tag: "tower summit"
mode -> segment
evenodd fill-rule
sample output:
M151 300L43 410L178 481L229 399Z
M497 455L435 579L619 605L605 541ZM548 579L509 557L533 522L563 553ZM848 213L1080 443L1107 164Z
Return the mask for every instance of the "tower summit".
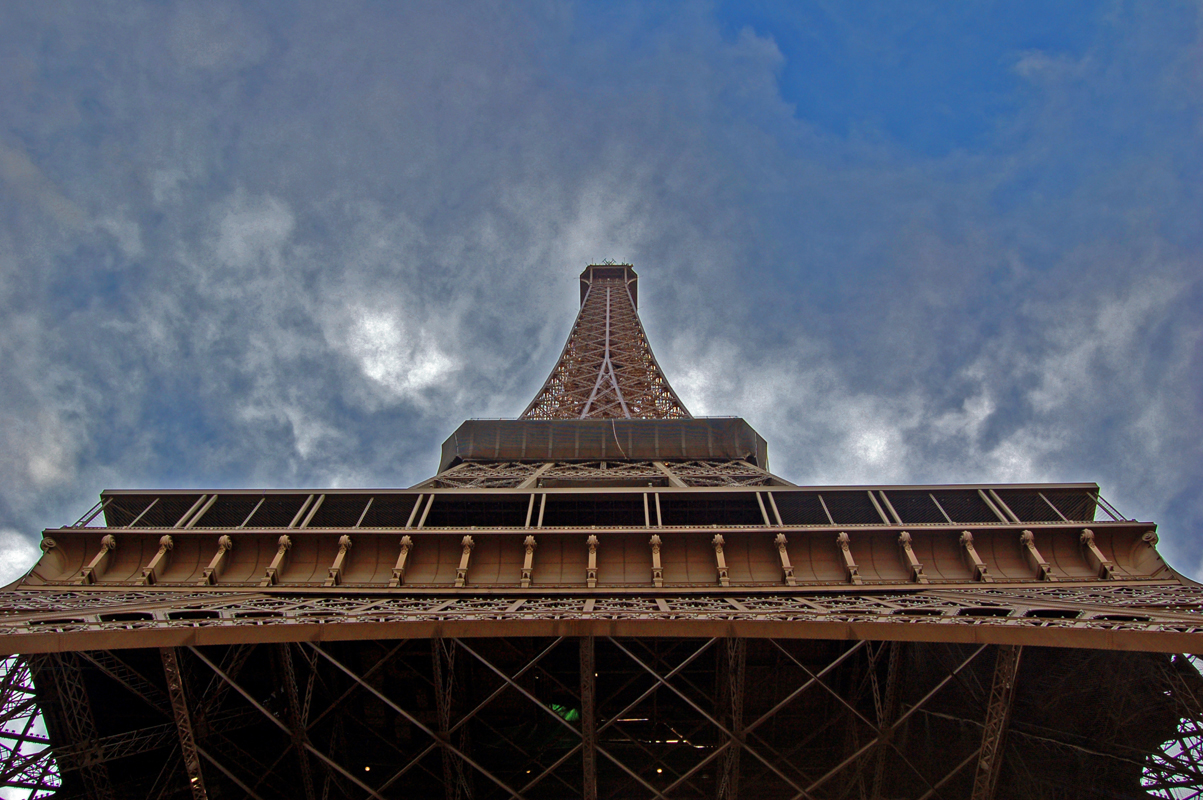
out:
M637 313L637 278L631 265L597 264L581 273L581 309L550 377L518 420L467 420L445 441L437 474L410 489L270 489L108 490L75 524L43 531L42 557L27 575L0 593L0 788L7 796L108 798L373 798L783 798L1178 798L1203 792L1203 678L1183 653L1203 653L1203 592L1162 561L1155 524L1124 518L1091 483L799 487L769 472L766 443L743 419L692 418L657 365Z
M581 275L581 308L560 357L544 385L522 414L522 419L688 419L690 415L672 389L655 359L638 315L638 277L630 264L594 264L585 268Z

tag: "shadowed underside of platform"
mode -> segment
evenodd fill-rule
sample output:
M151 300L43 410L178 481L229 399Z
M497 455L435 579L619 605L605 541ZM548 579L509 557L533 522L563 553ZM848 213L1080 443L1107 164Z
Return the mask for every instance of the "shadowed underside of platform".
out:
M1031 647L749 638L510 637L483 639L446 637L100 651L24 657L36 676L51 738L57 741L64 788L59 796L158 797L196 795L195 775L209 797L304 798L476 797L480 798L793 797L971 797L985 783L1003 798L1146 797L1198 769L1172 747L1181 717L1199 712L1187 705L1203 691L1197 672L1179 656ZM187 753L179 746L181 728L189 730ZM1007 737L991 738L1005 720ZM1097 697L1105 675L1106 703Z

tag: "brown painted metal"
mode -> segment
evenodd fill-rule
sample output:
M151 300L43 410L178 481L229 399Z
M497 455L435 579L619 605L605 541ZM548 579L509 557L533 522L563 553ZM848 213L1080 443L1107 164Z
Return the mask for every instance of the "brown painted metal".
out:
M582 777L583 783L582 796L583 800L597 800L598 794L596 760L597 756L596 681L595 639L590 636L581 636L580 641L580 683L582 738Z
M175 649L171 647L163 647L160 652L184 764L188 775L193 800L207 800L208 796L201 770L201 759L196 749L196 742L186 692Z
M582 744L592 737L604 762L597 768L598 782L613 796L674 797L732 796L724 765L740 764L733 777L745 797L846 797L849 785L881 786L882 797L970 796L973 774L964 767L978 754L996 702L973 688L990 680L992 662L981 647L923 645L907 651L905 677L897 669L899 651L887 644L745 639L746 655L728 640L683 641L676 649L654 639L597 638L593 667L601 676L593 721L562 718L552 704L563 703L585 710L582 643L576 640L442 639L466 663L465 680L455 692L459 704L475 684L480 701L450 712L442 733L434 727L437 685L422 688L421 655L431 652L432 639L379 651L370 639L321 645L312 662L298 660L298 683L320 687L317 708L327 708L308 729L318 738L305 746L354 796L397 797L445 793L438 762L421 760L451 740L453 753L476 780L477 797L583 797ZM1063 700L1078 708L1099 689L1099 680L1082 682L1071 698L1057 698L1057 650L1034 648L1035 670L1024 680L1030 702L1016 709L1011 744L1024 754L1027 776L1012 774L998 796L1025 797L1059 779L1076 753L1074 713L1042 718L1042 709ZM289 725L267 706L283 709L278 682L256 678L272 660L269 647L245 679L236 681L217 663L231 660L209 647L181 652L195 676L211 672L232 688L226 714L241 709L259 724L238 741L260 756L292 753L294 737ZM1187 703L1155 713L1146 706L1199 692L1167 658L1102 652L1106 660L1088 673L1097 676L1134 672L1133 698L1113 693L1114 721L1127 736L1150 724L1165 727L1165 713L1200 714ZM287 759L257 767L214 739L196 748L225 793L259 798L304 796L302 776ZM1100 773L1069 773L1078 796L1097 796L1143 774L1119 741L1116 750L1100 740L1085 755ZM352 749L327 742L329 735L362 714ZM542 719L562 736L529 735L514 727ZM1185 762L1177 772L1164 765L1160 785L1189 780L1191 766ZM378 749L388 765L409 764L401 775L364 769L382 762L368 753ZM739 683L713 679L741 666L747 673L743 692L729 692ZM833 747L832 730L859 730L855 743ZM366 733L393 731L392 715L413 732L399 739ZM123 771L118 796L138 796L127 772ZM876 673L885 689L866 693L871 681L850 679ZM127 733L149 743L157 726ZM466 749L457 733L467 725L475 731ZM1176 755L1169 749L1161 754L1167 766ZM360 695L339 694L343 685Z
M996 659L996 664L988 703L981 748L974 780L972 800L993 800L1003 759L1003 750L1007 728L1011 714L1022 647L1011 645L999 647Z
M78 770L88 797L94 800L111 800L115 798L108 769L101 756L98 732L92 710L92 705L75 652L39 656L36 660L35 680L42 682L49 688L61 712L61 719L65 725L65 739L78 748Z
M591 265L581 274L583 296L580 310L561 355L544 385L521 416L525 419L690 418L689 414L672 389L654 357L636 310L637 276L630 265Z
M47 531L42 559L19 585L29 590L80 586L85 573L90 587L142 585L147 563L156 563L154 586L232 589L283 587L373 590L405 587L406 591L458 588L528 589L539 592L587 586L588 536L597 536L598 586L613 589L662 585L705 592L726 587L779 591L791 587L1015 584L1030 582L1108 583L1153 582L1184 585L1157 552L1150 523L1094 522L1089 549L1081 545L1082 523L938 525L820 527L764 524L752 492L738 513L749 516L745 524L657 526L660 564L653 566L641 498L594 493L585 500L557 501L556 509L625 504L629 525L581 525L593 518L586 512L571 524L522 526L526 497L510 505L514 527L438 526L404 529L245 529L232 533L196 528L174 535L170 562L157 561L162 550L157 530L72 528ZM439 496L433 506L440 514L455 515L457 505L478 506L488 498ZM691 489L656 496L660 501L693 502ZM527 553L532 528L537 530L537 550ZM97 551L107 554L103 571L94 566ZM972 529L972 553L964 546L967 527ZM730 505L730 500L702 497L701 502ZM1024 558L1037 545L1041 559Z
M39 706L29 658L9 656L0 665L4 675L0 680L0 784L19 790L54 792L61 784L60 771L58 761L63 759L63 752L56 755L51 751L49 738L43 728L44 724L43 713Z
M692 419L652 356L637 311L637 277L629 265L601 264L582 273L582 306L561 358L521 420L468 422L450 438L438 475L410 489L108 491L74 526L45 530L39 563L0 600L0 689L0 722L22 719L22 733L0 740L0 785L50 792L61 774L65 796L112 797L331 797L764 797L769 798L1054 796L1059 788L1167 792L1203 785L1195 759L1203 748L1203 677L1180 653L1203 653L1203 589L1172 571L1157 551L1156 525L1124 518L1091 484L797 487L768 471L765 444L742 420ZM29 731L39 708L50 734L42 741ZM1006 749L1022 752L1023 773L1005 764ZM993 644L999 653L994 670L982 655Z
M280 592L131 592L91 593L87 599L48 592L8 593L0 598L10 609L25 608L0 620L0 652L24 653L259 642L415 639L444 634L465 637L613 635L675 638L737 635L755 638L1018 644L1158 652L1203 652L1202 590L1179 586L1076 586L1056 585L869 592L865 591L712 595L576 595L519 597L485 594L402 596Z

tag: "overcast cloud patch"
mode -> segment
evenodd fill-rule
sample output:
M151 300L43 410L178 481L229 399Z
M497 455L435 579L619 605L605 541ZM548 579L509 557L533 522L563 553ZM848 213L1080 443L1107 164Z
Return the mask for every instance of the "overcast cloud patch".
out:
M640 311L665 372L694 414L743 414L769 441L773 470L798 483L1095 480L1124 513L1161 523L1162 551L1188 572L1203 562L1203 346L1203 172L1200 8L1193 4L1089 5L1089 24L998 57L938 65L1005 96L977 103L965 126L927 72L904 69L879 88L849 84L918 55L902 31L826 30L872 48L829 47L803 58L769 17L742 21L690 3L656 15L632 4L600 19L588 6L492 4L396 7L365 3L272 7L78 3L0 7L0 187L0 525L21 562L41 529L71 522L108 486L408 486L432 474L441 440L466 416L517 416L545 378L565 339L579 299L575 274L590 260L632 260L641 274ZM841 74L797 102L797 65ZM826 102L839 108L840 124L806 111ZM910 138L889 134L909 102ZM856 104L820 92L845 87Z

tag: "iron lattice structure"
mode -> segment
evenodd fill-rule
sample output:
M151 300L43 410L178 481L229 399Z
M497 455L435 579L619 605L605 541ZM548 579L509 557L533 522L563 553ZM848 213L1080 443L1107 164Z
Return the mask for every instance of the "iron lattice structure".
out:
M1203 678L1191 653L1203 652L1203 588L1179 576L1160 558L1155 524L1126 518L1090 484L802 487L769 472L765 442L741 419L690 418L659 372L635 314L637 282L629 265L591 265L582 276L582 309L563 357L522 420L465 422L445 443L437 475L407 490L108 491L76 524L44 531L40 562L0 600L0 796L8 798L472 798L891 798L1191 798L1203 793Z
M562 353L546 382L521 416L525 419L589 419L634 418L663 419L690 418L689 413L673 391L655 359L637 312L637 277L631 265L590 265L581 276L581 307Z
M568 462L492 462L470 461L459 464L420 484L419 488L515 488L549 482L578 483L630 482L661 483L685 487L728 486L764 486L785 484L781 479L743 460L712 461L700 460L685 462L616 461Z

